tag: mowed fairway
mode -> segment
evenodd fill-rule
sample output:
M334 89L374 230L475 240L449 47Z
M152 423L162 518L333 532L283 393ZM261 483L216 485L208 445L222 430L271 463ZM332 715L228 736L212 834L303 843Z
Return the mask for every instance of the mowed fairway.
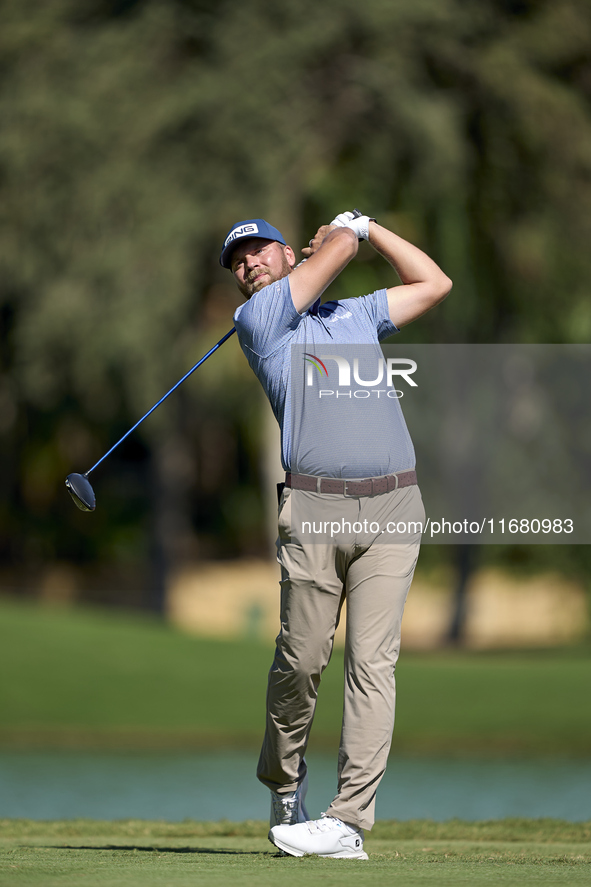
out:
M197 823L167 824L136 821L35 823L30 821L0 822L0 886L35 885L46 887L68 884L84 887L139 887L143 885L245 885L310 884L341 885L392 884L408 887L416 885L518 885L529 884L556 885L589 884L591 872L591 823L571 824L548 820L507 820L490 823L379 823L365 844L371 858L367 861L280 857L266 839L266 826L262 823Z
M0 598L0 743L13 747L94 747L131 748L258 747L263 732L266 677L272 656L271 646L247 641L226 641L189 637L152 617L86 608L55 609ZM393 751L432 754L526 754L591 756L591 658L589 648L517 653L403 653L397 669L398 698ZM336 650L323 678L312 738L312 748L335 748L339 736L342 700L342 650Z
M101 822L47 822L0 820L0 887L72 885L111 887L206 885L377 885L570 885L591 883L591 824L543 820L503 820L487 823L378 822L366 841L369 861L280 858L267 840L267 826L260 822L227 823ZM225 642L188 637L150 617L84 609L51 609L2 600L0 606L0 742L7 747L78 747L177 748L258 745L262 733L266 676L272 652L269 646L250 642ZM588 704L591 666L587 649L506 654L404 654L399 667L399 706L394 748L421 753L457 753L591 754L591 708ZM337 650L323 680L314 733L316 747L337 745L340 724L342 653Z

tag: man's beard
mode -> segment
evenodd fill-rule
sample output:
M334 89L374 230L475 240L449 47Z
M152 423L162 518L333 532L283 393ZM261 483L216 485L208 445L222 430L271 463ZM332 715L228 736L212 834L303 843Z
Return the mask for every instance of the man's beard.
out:
M242 284L238 287L244 295L249 298L256 292L264 287L269 285L274 282L287 276L293 269L289 264L285 255L286 254L282 254L282 263L280 271L274 275L267 270L261 278L257 280L257 276L261 273L261 269L255 270L245 278Z

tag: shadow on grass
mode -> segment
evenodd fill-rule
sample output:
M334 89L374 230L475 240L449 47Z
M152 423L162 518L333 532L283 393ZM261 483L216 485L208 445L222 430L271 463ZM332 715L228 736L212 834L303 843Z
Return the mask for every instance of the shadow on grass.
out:
M74 850L136 851L166 853L182 853L201 854L224 855L261 855L262 851L244 851L238 850L205 848L201 847L168 847L128 845L43 845L43 849ZM282 854L277 853L273 855L281 856ZM35 845L37 848L41 845Z

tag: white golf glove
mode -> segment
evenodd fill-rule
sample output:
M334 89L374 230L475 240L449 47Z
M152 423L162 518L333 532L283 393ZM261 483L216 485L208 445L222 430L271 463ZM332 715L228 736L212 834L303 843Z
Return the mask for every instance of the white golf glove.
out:
M367 216L363 215L357 217L352 211L346 211L336 216L330 224L340 227L348 227L352 229L359 239L369 240L369 221L376 221Z

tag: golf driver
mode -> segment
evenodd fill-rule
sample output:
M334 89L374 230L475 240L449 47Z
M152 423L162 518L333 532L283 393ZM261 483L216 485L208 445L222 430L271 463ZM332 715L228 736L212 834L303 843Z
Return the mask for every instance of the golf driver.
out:
M73 473L67 476L65 484L74 502L80 510L90 512L95 510L96 504L95 496L92 486L88 480L88 476L171 394L232 335L237 331L233 328L220 339L174 386L131 428L84 474Z

